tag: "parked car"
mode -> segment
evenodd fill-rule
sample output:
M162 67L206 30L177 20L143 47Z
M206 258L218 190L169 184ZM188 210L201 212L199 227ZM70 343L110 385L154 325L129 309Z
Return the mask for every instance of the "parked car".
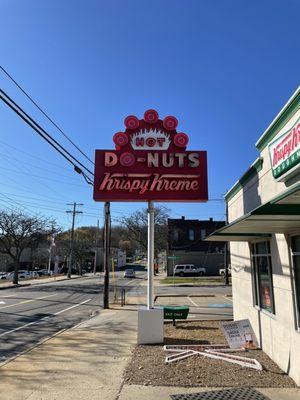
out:
M31 272L29 271L23 270L19 270L18 273L18 279L28 279L32 277ZM1 279L12 280L14 275L14 273L13 271L1 276Z
M1 275L0 279L7 280L12 280L13 278L13 276L14 272L8 272L10 273L5 273Z
M32 275L30 271L24 270L19 270L18 273L18 278L21 279L28 279L32 277Z
M124 273L124 278L134 278L136 277L135 270L131 269L126 269Z
M39 276L50 276L51 274L51 270L49 274L48 269L40 269L42 270L38 270L37 272Z
M204 267L196 267L195 265L191 264L182 264L180 265L175 265L174 270L174 275L183 277L184 276L201 276L206 274L206 268Z
M225 268L221 268L220 270L219 268L219 275L224 276L225 276ZM228 265L228 276L231 276L231 267L232 266Z
M32 278L38 278L39 276L38 271L30 271L31 277Z

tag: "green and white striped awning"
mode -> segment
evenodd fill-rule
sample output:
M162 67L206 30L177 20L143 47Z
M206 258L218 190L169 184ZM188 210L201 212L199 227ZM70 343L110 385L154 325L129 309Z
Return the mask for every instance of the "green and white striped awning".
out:
M270 201L256 208L250 212L234 221L222 228L214 232L205 239L207 241L250 241L270 237L272 233L288 233L300 230L300 185L296 185Z

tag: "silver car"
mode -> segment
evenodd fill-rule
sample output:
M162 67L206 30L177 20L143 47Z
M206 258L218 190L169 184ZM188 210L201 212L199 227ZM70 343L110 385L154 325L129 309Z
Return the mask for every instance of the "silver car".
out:
M124 273L124 278L134 278L136 277L135 270L131 269L126 269Z

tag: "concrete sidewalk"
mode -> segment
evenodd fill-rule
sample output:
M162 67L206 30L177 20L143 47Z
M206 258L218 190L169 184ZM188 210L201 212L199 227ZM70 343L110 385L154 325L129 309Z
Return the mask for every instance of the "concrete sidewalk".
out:
M4 400L74 400L85 399L92 400L97 399L106 400L116 399L122 386L122 374L130 355L132 346L136 343L136 311L129 309L120 311L111 309L103 311L96 317L51 339L0 368L0 398Z
M13 284L11 281L7 282L3 279L0 283L0 290L19 288L25 287L33 285L40 285L48 283L57 282L66 280L82 278L86 278L90 276L86 276L71 275L71 278L67 278L66 275L58 275L60 276L47 277L43 278L27 279L22 279L19 284Z
M120 308L116 306L115 308L101 311L99 315L70 330L64 332L5 365L0 368L0 398L7 400L100 400L169 399L171 394L195 393L215 389L213 388L160 387L131 385L126 385L123 381L123 371L131 356L131 350L136 343L136 332L137 316L136 307L130 306ZM273 400L295 400L300 399L300 389L290 389L266 388L258 390ZM214 388L218 391L222 388Z

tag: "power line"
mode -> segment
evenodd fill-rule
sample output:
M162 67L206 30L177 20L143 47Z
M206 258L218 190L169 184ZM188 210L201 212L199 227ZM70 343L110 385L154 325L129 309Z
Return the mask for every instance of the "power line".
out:
M2 90L0 88L0 98L22 119L33 129L49 144L67 160L68 162L72 164L76 172L83 175L86 181L90 184L92 184L92 182L88 176L79 168L77 164L78 164L92 176L94 174L78 160L67 150L61 145L49 134L33 119L16 103Z
M10 198L10 197L3 194L1 194L2 197L6 197L5 198L10 200L10 202L13 202L11 203L18 205L16 206L21 207L25 209L31 214L32 214L32 212L22 204ZM7 200L6 201L7 203Z
M59 131L82 155L90 162L94 165L94 163L69 137L55 121L51 118L49 116L36 102L16 81L8 72L9 71L5 70L0 64L0 68L9 78L22 92L39 110Z
M43 196L38 194L36 195L41 197L43 198L38 198L21 194L17 194L9 192L0 192L14 197L21 197L27 199L44 202L46 199L47 201L47 203L60 204L65 204L65 201L59 200L58 199L50 198L47 196ZM33 191L29 192L32 193L32 192Z
M21 197L26 199L30 199L35 201L39 201L44 202L42 201L47 200L47 203L60 204L65 204L65 201L63 201L58 199L50 198L47 196L43 196L39 194L36 195L40 197L41 198L38 198L21 194L17 194L9 192L1 192L14 197ZM112 212L114 213L131 215L132 213L131 211L125 210L113 210ZM90 207L85 207L86 211L87 210L97 211L100 212L100 208ZM24 191L27 192L32 193L32 191ZM10 187L15 187L13 186L12 186Z
M1 152L0 153L1 156L5 158L8 163L11 164L16 167L16 163L12 163L11 160L12 159L13 159L18 163L22 165L23 168L25 164L28 167L27 170L31 173L32 172L28 169L29 168L39 169L37 170L42 171L53 173L51 174L57 174L58 172L50 169L39 166L40 165L33 164L27 161L21 160L13 156L11 152L7 150L6 149L2 149L5 151L6 150L6 154ZM66 174L64 174L59 171L59 176L62 177L64 177L70 179L70 176Z
M62 166L44 159L45 158L39 157L36 155L31 154L23 150L16 147L1 140L0 139L0 144L1 144L10 148L26 156L34 159L43 162L60 169L64 169L65 171L65 167Z
M44 196L38 193L35 193L32 188L26 186L25 187L23 183L21 186L22 191L21 194L16 195L16 194L5 192L4 193L17 197L30 197L23 194L24 193L36 194L38 196L43 197L43 199L38 199L43 201L44 199L49 200L47 199L57 200L56 203L59 200L61 200L59 202L64 204L65 204L66 199L62 200L56 198L49 197L48 195L44 195ZM20 186L20 183L17 181L7 177L8 176L0 173L0 175L2 175L6 178L10 179L10 183L16 182L14 183L17 185L12 185L6 182L7 181L3 182L3 181L0 182L3 187L7 187L11 188L16 189L16 186L19 190Z
M14 173L28 176L42 180L46 179L42 176L37 175L33 174L29 171L29 172L11 169L12 168L1 167L1 169L5 171L9 171ZM64 184L65 185L70 185L75 186L82 187L82 184L67 181L63 181L58 179L47 177L47 180ZM44 181L43 184L44 185L45 185ZM52 188L51 189L52 191Z
M39 209L43 211L50 211L52 215L53 214L65 214L65 210L61 209L58 209L44 206L36 205L31 205L27 203L25 203L25 204L13 201L13 200L9 202L5 199L5 200L0 198L0 203L3 202L6 204L0 206L7 208L12 211L16 209L16 204L18 208L26 209L31 215L38 215L38 213L35 213L30 210L30 208L33 208L34 210ZM102 219L102 216L99 217L99 214L85 213L84 211L81 215L85 218L100 219L98 218ZM115 221L119 223L121 222L120 220L116 218L111 218ZM10 205L11 207L7 206ZM66 223L63 224L66 225Z

